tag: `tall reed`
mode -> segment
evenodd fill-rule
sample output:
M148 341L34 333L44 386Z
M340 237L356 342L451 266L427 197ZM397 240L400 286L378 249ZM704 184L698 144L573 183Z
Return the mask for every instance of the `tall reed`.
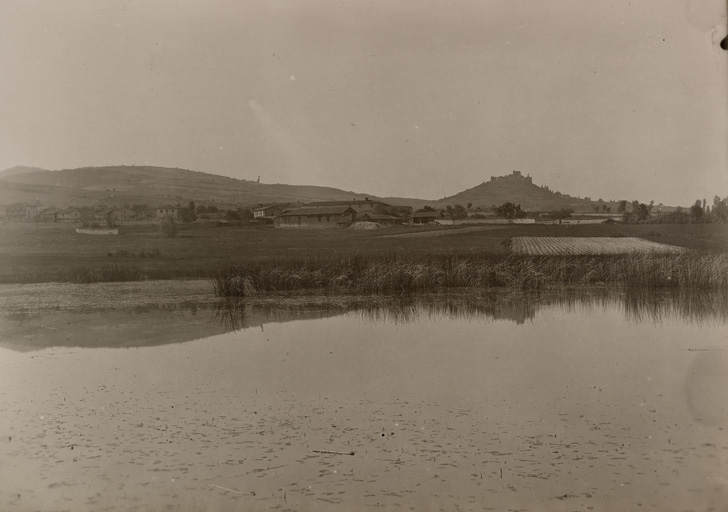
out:
M332 290L365 293L402 292L460 287L475 288L508 287L535 290L556 284L581 285L600 283L652 288L728 288L728 254L687 252L676 255L662 254L637 254L586 256L544 256L459 253L434 255L408 255L396 254L360 255L323 258L294 259L233 265L219 268L213 278L215 294L223 297L250 296L258 292L300 290Z

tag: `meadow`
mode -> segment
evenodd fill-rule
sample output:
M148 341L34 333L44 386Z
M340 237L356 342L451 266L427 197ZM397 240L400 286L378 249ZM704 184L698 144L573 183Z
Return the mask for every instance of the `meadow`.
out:
M710 252L728 253L728 226L724 224L655 225L508 226L459 227L395 227L377 230L281 230L259 225L218 227L210 223L180 224L177 238L165 238L152 226L123 228L119 236L95 236L76 234L72 225L16 224L0 224L0 283L132 281L136 280L213 278L232 265L243 268L264 266L271 263L290 262L294 265L303 260L361 258L427 258L457 254L484 257L506 257L510 252L510 242L513 237L637 237L664 244Z

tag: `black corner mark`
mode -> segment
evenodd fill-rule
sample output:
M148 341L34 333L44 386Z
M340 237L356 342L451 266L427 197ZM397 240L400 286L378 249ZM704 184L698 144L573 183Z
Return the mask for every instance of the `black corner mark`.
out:
M724 37L720 43L720 47L724 50L728 50L728 35L725 37Z

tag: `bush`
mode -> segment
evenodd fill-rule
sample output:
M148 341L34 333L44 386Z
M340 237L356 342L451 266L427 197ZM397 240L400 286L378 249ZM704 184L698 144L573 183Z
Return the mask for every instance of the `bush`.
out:
M161 224L161 232L163 237L169 238L173 238L177 237L178 229L176 224L173 218L170 218Z

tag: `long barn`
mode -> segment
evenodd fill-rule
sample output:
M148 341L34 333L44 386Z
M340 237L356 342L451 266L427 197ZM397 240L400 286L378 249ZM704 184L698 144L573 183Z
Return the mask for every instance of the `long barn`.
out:
M314 229L337 228L346 227L356 221L357 212L353 208L346 206L338 206L334 207L295 208L284 212L275 218L274 225L278 228L305 228Z

